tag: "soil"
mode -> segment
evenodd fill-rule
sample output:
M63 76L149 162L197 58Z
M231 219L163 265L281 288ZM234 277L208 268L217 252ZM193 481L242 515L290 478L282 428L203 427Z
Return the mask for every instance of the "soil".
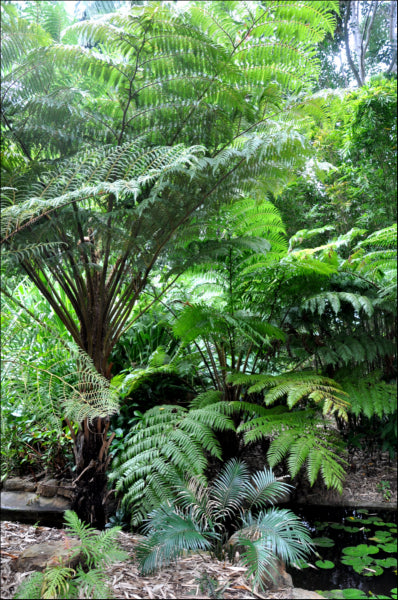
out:
M116 563L106 569L109 583L116 598L141 599L180 599L221 597L226 599L255 598L286 599L291 597L290 589L266 593L252 592L249 581L245 578L246 569L238 564L225 563L212 558L207 554L195 554L182 558L178 562L156 574L146 577L140 576L135 557L135 548L140 536L124 532L119 532L119 546L129 553L131 560L123 563ZM1 577L1 599L12 599L18 585L33 572L14 572L14 563L23 550L31 545L51 541L62 541L65 536L64 531L60 529L2 521ZM211 585L213 589L213 594L223 594L219 596L211 595Z
M284 599L292 598L292 589L287 588L274 592L251 591L245 568L241 565L221 562L206 555L190 555L179 560L176 565L163 569L160 573L146 577L140 576L135 558L135 547L140 536L124 532L119 533L120 546L131 555L131 562L117 563L107 569L110 584L117 598L143 599L178 598L202 598L218 597L229 599L257 598ZM385 453L372 460L359 451L350 456L350 465L342 497L326 490L319 484L311 488L300 485L301 501L310 503L331 504L353 503L357 506L378 506L397 508L397 466L391 462ZM61 529L27 525L3 520L1 531L2 536L1 549L1 598L11 600L20 582L31 573L16 573L12 568L14 563L23 550L30 545L47 541L63 540L64 534ZM377 485L382 481L389 481L391 497L388 503ZM212 594L209 586L203 582L206 575L208 580L213 580L215 589Z
M371 457L360 450L356 450L348 456L347 476L343 488L343 494L333 490L329 490L318 480L312 488L302 475L299 480L293 482L296 488L293 500L297 503L323 505L332 505L376 508L397 510L397 463L389 458L388 453L379 453ZM384 494L380 486L381 482L387 482Z

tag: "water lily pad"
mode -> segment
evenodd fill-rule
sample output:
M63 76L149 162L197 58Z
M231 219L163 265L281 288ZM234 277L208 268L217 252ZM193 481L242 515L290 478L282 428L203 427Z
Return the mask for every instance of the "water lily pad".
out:
M346 588L348 589L342 590L342 597L345 599L361 600L369 597L361 590L350 588Z
M369 540L378 542L385 543L392 541L393 541L393 535L392 537L389 531L380 530L379 532L378 530L374 537L367 538L369 539Z
M331 523L330 526L331 528L341 530L339 529L344 529L344 525L343 525L340 523Z
M370 554L375 554L379 552L379 548L376 546L371 546L364 544L360 544L354 547L347 547L342 549L343 553L352 556L358 556L358 557Z
M374 562L384 568L396 567L397 565L397 559L393 557L387 557L389 558L381 559L374 559Z
M344 526L343 529L344 531L352 533L356 532L360 530L360 528L356 526Z
M385 552L390 553L397 552L397 542L395 541L396 542L391 542L383 544L380 544L378 547Z
M373 576L377 576L381 575L384 571L384 569L379 565L374 564L365 568L361 574L368 577Z
M331 569L335 567L335 565L332 561L326 560L319 560L315 562L315 564L316 566L322 569Z
M373 558L369 556L355 557L357 556L346 556L341 559L341 563L351 566L366 566L372 563L373 562Z
M391 597L396 599L397 597L397 590L398 592L397 588L394 588L390 590L390 593Z
M326 547L332 547L336 544L335 543L331 538L327 537L317 537L312 539L312 543L316 545L316 546L328 548ZM385 541L383 540L378 540L381 541Z

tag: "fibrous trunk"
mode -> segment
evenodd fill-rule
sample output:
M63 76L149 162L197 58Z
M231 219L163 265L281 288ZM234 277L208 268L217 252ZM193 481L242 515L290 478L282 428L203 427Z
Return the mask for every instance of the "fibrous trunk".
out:
M76 496L72 507L83 520L99 529L104 528L106 520L106 502L108 494L107 487L107 470L111 457L108 450L115 434L108 436L109 417L95 419L90 423L86 418L81 424L74 440L75 444L76 478L74 482L76 489Z

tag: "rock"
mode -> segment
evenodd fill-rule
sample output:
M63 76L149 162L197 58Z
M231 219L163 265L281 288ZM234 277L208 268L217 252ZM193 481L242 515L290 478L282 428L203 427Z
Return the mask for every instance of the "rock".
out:
M265 575L262 579L263 583L268 590L272 591L276 591L281 588L293 586L293 581L291 575L287 573L285 567L285 563L276 557L275 562L275 568L269 571L273 577Z
M303 600L322 599L324 600L324 596L322 596L316 592L299 588L293 588L291 591L292 595L289 597L295 600Z
M65 510L71 509L71 502L65 498L59 497L48 498L27 492L21 492L7 491L1 493L1 515L2 519L7 520L33 523L38 522L52 526L62 525Z
M28 481L23 478L16 477L5 480L3 484L3 490L7 491L35 492L37 485L34 481Z
M37 487L37 492L40 496L49 497L53 497L57 494L58 488L58 482L54 479L50 479L39 483Z
M80 541L67 538L66 540L57 542L47 542L33 545L24 550L17 560L15 566L15 570L23 572L35 570L42 571L48 566L53 566L61 564L73 568L84 558L81 552L74 555L76 547L80 546Z

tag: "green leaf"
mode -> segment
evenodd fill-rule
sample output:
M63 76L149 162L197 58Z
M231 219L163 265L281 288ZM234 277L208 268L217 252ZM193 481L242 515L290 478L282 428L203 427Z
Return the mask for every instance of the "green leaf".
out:
M319 560L315 562L315 564L316 566L322 569L331 569L335 567L335 564L332 562L328 560Z
M379 548L385 552L390 553L397 552L397 542L395 541L396 542L392 542L384 544L381 544L377 547Z
M355 556L359 557L364 556L370 554L375 554L379 552L379 548L375 546L371 546L363 544L360 544L354 547L347 547L342 549L343 553L348 555L351 556Z
M335 543L332 538L326 537L317 537L312 539L312 543L316 545L316 546L328 548L326 547L332 547L336 544Z

